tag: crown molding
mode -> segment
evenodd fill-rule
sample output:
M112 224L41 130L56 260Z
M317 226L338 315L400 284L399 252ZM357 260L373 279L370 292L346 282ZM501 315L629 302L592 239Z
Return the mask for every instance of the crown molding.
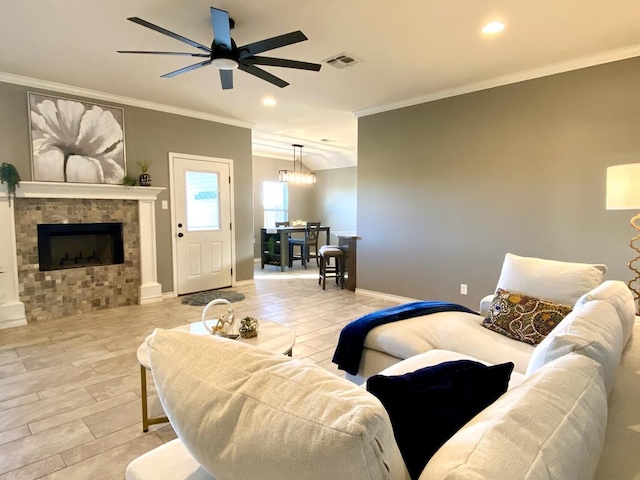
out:
M138 99L84 88L55 82L17 75L4 72L0 72L0 82L8 83L46 90L67 94L137 107L167 113L194 118L202 120L250 129L254 127L253 123L228 118L206 113Z
M358 118L442 99L511 84L589 67L640 56L640 45L636 45L605 52L573 60L553 64L543 67L500 77L455 88L443 90L438 92L406 100L359 110L353 112Z

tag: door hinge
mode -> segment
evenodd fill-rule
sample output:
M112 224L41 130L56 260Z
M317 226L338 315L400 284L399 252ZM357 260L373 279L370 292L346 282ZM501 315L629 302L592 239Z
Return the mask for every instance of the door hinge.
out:
M231 275L233 275L233 268L231 268Z
M229 183L230 185L231 183L231 177L230 176L228 177Z
M232 230L232 223L230 223L230 230Z

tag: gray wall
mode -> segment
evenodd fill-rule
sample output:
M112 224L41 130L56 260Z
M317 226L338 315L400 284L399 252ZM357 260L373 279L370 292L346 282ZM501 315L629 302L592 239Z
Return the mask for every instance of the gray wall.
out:
M357 219L357 167L348 167L346 168L332 169L317 171L317 183L314 193L314 217L322 220L323 224L330 226L332 231L356 231ZM337 241L334 236L333 241Z
M140 172L136 160L148 159L154 162L149 170L153 186L168 188L157 197L156 213L158 280L162 285L163 292L173 291L172 279L170 210L161 210L161 200L170 200L169 187L168 153L172 152L232 159L234 163L236 261L236 279L240 281L253 278L253 261L252 238L253 234L252 205L251 130L177 115L123 105L116 105L125 109L125 131L127 172L137 178ZM24 181L30 181L31 175L27 103L27 91L39 91L22 86L0 83L0 162L14 163ZM81 98L96 103L114 105L113 103ZM53 92L42 92L69 98L74 97Z
M632 276L626 265L633 254L628 242L635 233L628 223L635 211L605 211L606 166L640 162L640 57L359 118L358 126L358 180L358 287L407 297L455 301L476 309L482 295L493 293L505 253L570 261L607 264L609 270L605 278L628 281ZM469 295L459 295L461 282L468 284Z

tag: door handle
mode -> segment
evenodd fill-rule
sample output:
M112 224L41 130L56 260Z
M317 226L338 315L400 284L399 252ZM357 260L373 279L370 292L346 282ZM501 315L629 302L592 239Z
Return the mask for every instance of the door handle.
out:
M178 233L178 237L181 238L185 235L182 233Z

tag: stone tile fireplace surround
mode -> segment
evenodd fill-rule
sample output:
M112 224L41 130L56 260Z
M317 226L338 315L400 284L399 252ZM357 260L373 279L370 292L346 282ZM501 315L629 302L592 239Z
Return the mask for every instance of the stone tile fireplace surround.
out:
M47 182L21 182L16 201L10 207L5 192L0 193L0 273L0 322L0 328L22 325L32 321L67 316L77 313L137 303L142 304L162 301L161 285L157 281L155 226L155 200L163 188L141 187L126 187L115 185L71 184ZM101 222L122 222L125 257L124 264L95 266L40 272L38 262L37 225L43 223L96 223Z

